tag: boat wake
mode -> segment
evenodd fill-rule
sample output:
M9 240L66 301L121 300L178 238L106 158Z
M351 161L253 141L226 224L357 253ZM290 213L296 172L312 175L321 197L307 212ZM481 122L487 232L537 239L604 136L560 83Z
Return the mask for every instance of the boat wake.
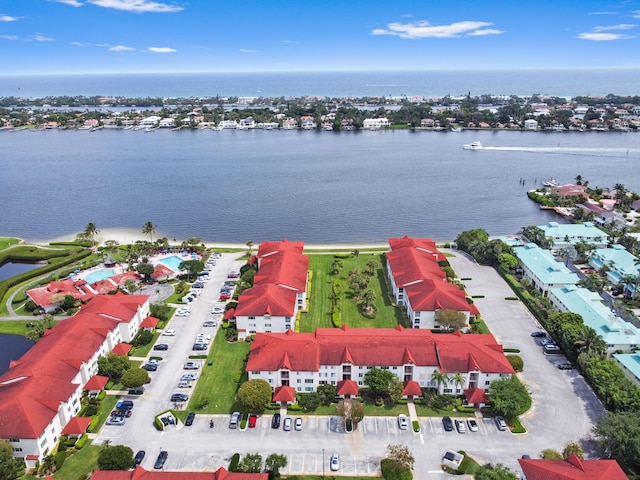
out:
M602 156L604 157L613 156L617 157L622 156L636 156L640 155L640 148L608 147L546 147L504 146L484 146L482 150L525 152L541 154L557 154L568 155L591 156Z

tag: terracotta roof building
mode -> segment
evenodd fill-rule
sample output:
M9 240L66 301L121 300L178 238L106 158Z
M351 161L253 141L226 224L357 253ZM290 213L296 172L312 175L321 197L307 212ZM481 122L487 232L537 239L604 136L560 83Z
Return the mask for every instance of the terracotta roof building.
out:
M304 309L306 305L308 274L308 257L302 254L304 244L300 242L290 242L286 240L280 242L263 242L260 246L256 255L258 270L254 278L254 286L242 292L238 299L238 303L233 313L240 339L258 332L282 332L294 328L297 312Z
M386 253L388 276L395 302L399 305L406 307L407 315L413 328L433 329L439 327L437 320L437 311L445 309L458 311L464 313L468 323L469 317L480 314L476 306L467 301L465 292L453 284L448 283L445 272L441 268L438 262L446 259L445 255L438 251L434 242L428 238L420 239L414 239L406 236L399 239L389 238L390 251Z
M242 473L230 472L222 467L214 472L155 471L148 471L141 467L138 467L132 470L120 471L107 471L95 470L91 476L91 480L268 480L269 477L268 473Z
M0 378L0 439L10 442L14 450L14 456L26 460L27 467L31 467L53 450L63 430L80 409L80 399L86 384L93 389L96 379L89 383L98 372L97 359L107 354L123 341L123 332L127 333L132 329L137 330L141 320L140 312L149 311L148 296L117 296L97 296L76 315L60 322L53 328L19 359L11 362L9 368Z
M26 293L34 303L49 313L56 311L66 295L71 295L74 299L86 302L95 297L95 293L88 288L84 280L74 280L69 278L64 280L50 282L48 285L27 290Z
M492 381L513 375L514 371L504 354L503 349L491 334L436 334L424 329L406 329L400 326L392 329L352 329L345 326L338 329L318 329L313 333L258 333L253 340L246 368L250 379L257 378L265 379L274 389L284 385L295 388L297 392L313 392L323 383L344 387L349 380L360 386L364 386L364 376L371 367L389 369L403 382L415 381L422 388L439 388L440 393L454 393L453 385L438 384L432 377L435 371L452 374L461 373L465 379L464 384L459 386L460 390L479 388L487 392Z
M518 461L523 471L525 480L628 480L627 476L615 460L582 460L574 454L571 454L566 460L519 459Z

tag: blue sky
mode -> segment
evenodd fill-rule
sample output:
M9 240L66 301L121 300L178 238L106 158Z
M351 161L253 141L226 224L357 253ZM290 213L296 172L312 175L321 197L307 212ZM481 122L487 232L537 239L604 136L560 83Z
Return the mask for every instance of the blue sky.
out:
M435 1L431 0L297 0L0 0L0 74L294 71L528 69L555 68L640 67L640 1L512 0Z

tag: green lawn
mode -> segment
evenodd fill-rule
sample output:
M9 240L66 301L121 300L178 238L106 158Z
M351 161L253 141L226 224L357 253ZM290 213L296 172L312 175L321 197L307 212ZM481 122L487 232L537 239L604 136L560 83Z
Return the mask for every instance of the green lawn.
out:
M61 470L54 475L55 480L76 480L91 472L97 468L97 458L102 447L92 445L88 442L82 449L66 460Z
M98 424L100 428L108 418L113 410L114 410L115 406L119 399L119 397L114 395L106 395L104 399L100 401L100 405L98 415L99 420ZM100 430L98 428L96 431Z
M128 356L135 357L146 357L151 350L157 340L161 334L161 331L156 330L153 336L153 340L147 344L132 348Z
M21 241L17 238L9 237L0 237L0 250L6 249L7 248L12 245L18 244Z
M8 320L0 321L0 333L7 334L12 334L25 336L30 329L26 325L34 320L24 320L26 321L18 320L14 321Z
M208 356L208 361L214 361L214 366L208 366L206 361L200 372L200 377L189 404L189 410L198 413L225 414L233 411L238 384L236 383L237 377L244 372L244 364L250 349L250 345L243 341L228 343L225 338L225 329L220 328L215 338L210 352ZM205 402L209 405L205 408L201 408Z
M337 279L341 282L342 292L340 302L342 323L355 328L392 328L400 323L406 325L405 315L402 309L392 305L386 280L384 259L382 253L368 253L359 255L358 259L354 257L340 258L345 267L335 276L330 273L331 264L335 259L333 255L310 255L309 268L312 272L311 293L308 308L308 313L301 313L298 331L305 332L312 332L317 328L328 328L332 327L330 315L331 307L330 297L333 281ZM377 262L376 275L369 281L369 288L375 293L378 312L375 319L368 319L360 313L358 304L352 300L352 293L349 289L349 271L356 269L356 263L360 271L364 270L369 259Z

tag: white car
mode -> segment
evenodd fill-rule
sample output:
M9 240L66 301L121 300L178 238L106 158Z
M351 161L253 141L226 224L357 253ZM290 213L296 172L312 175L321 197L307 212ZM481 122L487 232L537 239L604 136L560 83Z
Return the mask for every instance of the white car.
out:
M330 470L333 471L338 471L340 467L340 464L339 457L338 453L333 453L330 460Z
M224 309L221 307L217 306L212 309L212 314L220 314L224 313Z
M399 414L398 417L398 425L401 430L406 430L408 427L408 419L406 415L404 414Z
M163 331L162 335L165 336L175 336L176 334L176 330L169 329L171 330L167 330Z

